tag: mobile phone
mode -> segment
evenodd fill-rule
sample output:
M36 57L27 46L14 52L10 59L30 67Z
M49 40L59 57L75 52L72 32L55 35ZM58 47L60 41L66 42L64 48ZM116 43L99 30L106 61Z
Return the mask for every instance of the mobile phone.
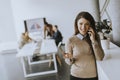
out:
M88 35L91 36L90 32L92 32L88 30Z

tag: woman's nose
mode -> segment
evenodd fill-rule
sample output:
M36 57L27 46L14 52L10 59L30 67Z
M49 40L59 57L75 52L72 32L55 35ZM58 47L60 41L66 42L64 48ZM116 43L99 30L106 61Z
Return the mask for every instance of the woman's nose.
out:
M85 25L83 24L81 28L84 29L85 29Z

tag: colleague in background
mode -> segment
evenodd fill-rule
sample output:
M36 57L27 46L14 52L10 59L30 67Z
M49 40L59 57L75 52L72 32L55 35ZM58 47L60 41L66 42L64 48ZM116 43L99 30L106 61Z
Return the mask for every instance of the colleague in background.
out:
M58 30L57 25L53 26L54 25L48 24L45 20L44 24L45 22L44 31L44 39L54 39L57 47L59 43L61 40L62 42L62 36L60 31ZM62 65L60 58L57 54L56 57L56 58L60 66ZM50 60L49 64L49 68L51 66L52 60Z
M52 24L50 24L46 22L44 24L44 39L52 37L53 33L54 33L52 29Z
M20 49L26 44L32 41L32 38L30 38L28 32L26 31L23 33L22 34L20 38L19 45L19 49Z
M84 12L80 12L76 17L74 25L74 29L75 31L73 36L69 38L66 44L65 45L66 52L64 54L65 62L70 65L71 65L70 78L70 80L98 80L97 68L96 61L97 60L101 60L99 61L103 60L104 54L104 52L101 46L100 40L98 35L95 29L95 21L93 17L90 13L86 12L82 11Z
M63 39L61 32L58 30L58 26L57 25L53 25L55 26L52 26L52 29L54 32L51 38L55 40L56 45L58 46L59 42L61 42Z
M57 46L58 46L59 42L61 42L63 38L61 33L58 29L58 26L56 25L52 26L54 25L50 24L45 20L44 21L44 39L49 38L50 39L54 39Z

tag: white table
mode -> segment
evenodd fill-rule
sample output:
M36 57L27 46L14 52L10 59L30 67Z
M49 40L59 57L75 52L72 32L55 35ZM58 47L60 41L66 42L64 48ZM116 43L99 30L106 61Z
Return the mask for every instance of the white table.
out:
M23 67L24 75L26 77L31 77L40 75L44 75L48 74L57 73L57 68L56 59L55 55L57 51L57 47L54 40L52 39L48 39L50 40L42 40L42 41L39 52L41 56L42 55L52 55L53 59L52 57L52 60L54 64L54 70L46 71L41 72L31 73L28 74L26 71L25 62L24 58L27 57L28 63L28 64L30 67L28 68L32 69L30 68L32 65L45 63L51 61L48 59L49 60L45 60L32 62L31 63L30 56L33 56L34 51L39 48L37 45L37 43L32 43L34 42L26 44L19 52L16 56L21 58L22 63Z
M112 43L110 43L110 49L108 49L104 50L105 54L104 60L102 61L97 61L98 71L99 80L120 80L120 68L119 70L120 66L120 48L114 44Z

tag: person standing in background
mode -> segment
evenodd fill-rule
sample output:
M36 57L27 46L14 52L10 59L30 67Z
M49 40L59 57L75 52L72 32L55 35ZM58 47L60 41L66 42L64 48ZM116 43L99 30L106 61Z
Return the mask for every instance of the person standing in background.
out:
M70 65L71 65L70 78L70 80L98 80L97 68L96 61L97 60L101 60L99 61L103 60L104 56L104 52L101 46L99 35L97 33L95 27L95 21L91 14L87 12L83 12L85 11L81 12L77 15L77 16L75 20L74 27L74 31L75 29L74 35L68 39L67 43L65 45L66 52L64 54L65 62Z
M46 20L45 18L44 20L44 39L48 38L47 37L51 38L54 32L53 32L52 28L52 24L49 24Z
M44 39L49 38L50 39L54 39L57 47L60 41L61 42L63 39L61 32L58 30L58 26L56 25L52 26L54 25L48 23L45 18L44 21Z

